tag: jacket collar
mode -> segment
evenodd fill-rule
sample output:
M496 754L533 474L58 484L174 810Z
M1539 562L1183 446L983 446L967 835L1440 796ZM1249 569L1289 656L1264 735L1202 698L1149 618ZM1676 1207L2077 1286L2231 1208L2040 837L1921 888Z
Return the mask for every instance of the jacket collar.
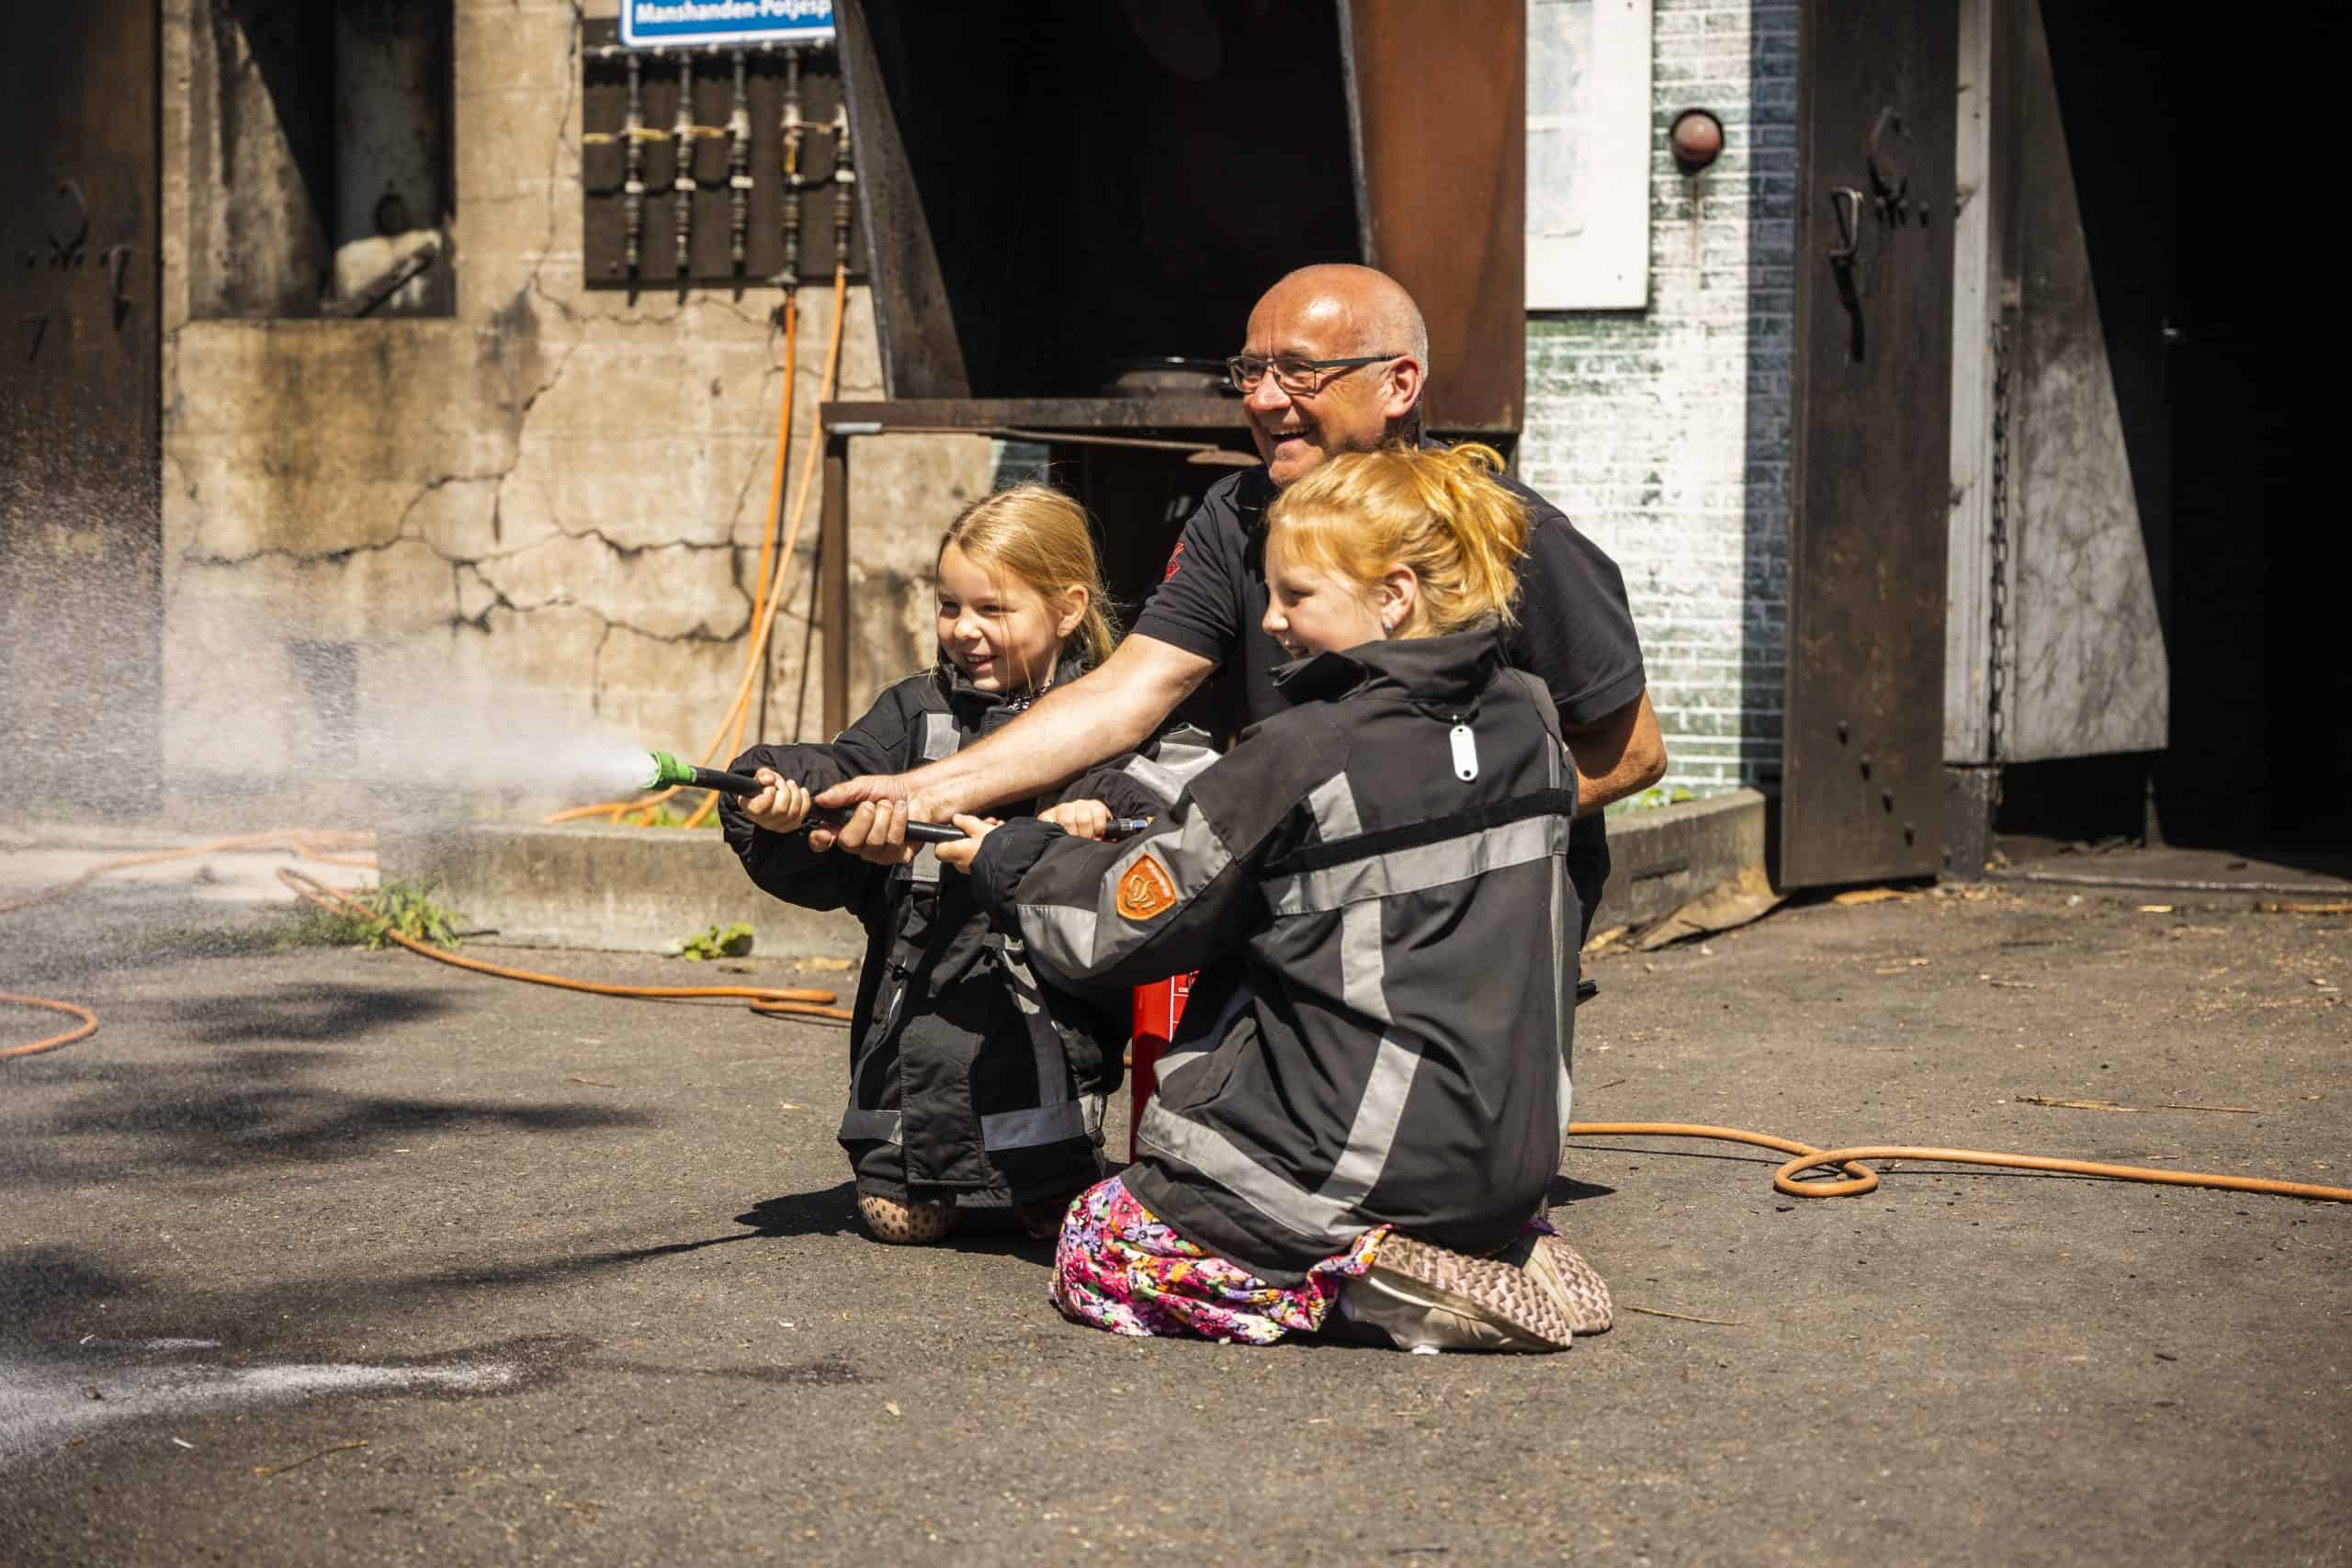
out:
M1465 709L1473 705L1508 658L1499 631L1489 628L1439 637L1372 642L1346 650L1317 654L1283 665L1272 673L1278 690L1292 703L1331 700L1359 690L1388 685L1417 705L1436 709Z
M1018 699L1022 708L1035 697L1034 693L1008 694L983 691L972 684L969 679L943 649L938 652L933 676L955 714L975 724L992 711ZM1051 684L1057 687L1077 679L1091 667L1083 653L1067 647L1057 667Z

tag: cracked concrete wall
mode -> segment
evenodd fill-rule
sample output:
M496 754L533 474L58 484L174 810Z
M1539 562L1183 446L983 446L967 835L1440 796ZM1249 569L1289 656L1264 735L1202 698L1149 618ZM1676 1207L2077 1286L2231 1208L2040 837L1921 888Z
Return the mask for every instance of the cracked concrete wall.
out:
M192 320L187 269L193 224L218 193L191 189L212 51L194 45L210 13L201 0L165 0L164 454L166 775L185 793L231 772L250 776L293 754L304 717L293 642L353 643L362 703L511 703L685 751L714 734L743 671L784 382L776 292L625 295L582 288L578 6L561 0L455 0L456 315L446 320ZM853 555L853 702L930 659L930 553L954 507L987 488L994 459L985 440L861 443ZM815 483L761 693L766 739L813 738L825 628L808 624L820 494ZM831 316L830 289L808 288L800 296L792 489L807 457ZM883 395L870 300L860 287L847 299L837 397Z

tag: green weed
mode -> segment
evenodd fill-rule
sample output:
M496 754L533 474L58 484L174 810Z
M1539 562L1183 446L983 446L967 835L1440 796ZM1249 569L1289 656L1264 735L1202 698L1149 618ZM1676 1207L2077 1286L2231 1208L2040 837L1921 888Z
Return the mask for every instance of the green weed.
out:
M460 925L466 917L436 898L440 885L397 879L381 885L376 891L361 896L360 901L385 922L386 926L366 925L358 942L372 951L391 944L387 930L427 944L449 948L461 946Z
M725 957L740 957L752 953L754 934L751 926L742 922L735 922L724 928L713 925L705 931L686 938L681 944L680 956L691 962L699 962Z

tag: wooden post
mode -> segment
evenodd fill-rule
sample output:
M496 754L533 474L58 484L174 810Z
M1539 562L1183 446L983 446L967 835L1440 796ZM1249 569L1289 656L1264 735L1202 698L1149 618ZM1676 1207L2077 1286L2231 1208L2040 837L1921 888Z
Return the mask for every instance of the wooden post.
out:
M822 711L826 737L837 735L848 726L851 642L849 577L848 436L829 431L825 438L816 609L823 633Z

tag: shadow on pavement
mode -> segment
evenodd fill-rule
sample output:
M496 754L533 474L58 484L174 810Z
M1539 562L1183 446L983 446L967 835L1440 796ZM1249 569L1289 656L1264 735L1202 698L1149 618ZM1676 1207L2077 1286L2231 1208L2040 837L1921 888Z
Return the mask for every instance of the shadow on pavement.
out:
M163 1027L205 1043L228 1044L256 1041L344 1041L378 1029L435 1016L450 1010L452 1003L430 992L346 985L310 983L282 987L273 993L214 995L186 998L164 1013Z
M254 1048L226 1051L194 1058L133 1064L85 1056L48 1079L44 1091L70 1091L53 1110L20 1104L7 1140L0 1144L0 1187L62 1186L132 1175L177 1174L269 1161L324 1163L370 1156L387 1145L436 1132L472 1126L545 1134L648 1124L646 1113L589 1103L563 1101L537 1103L357 1094L303 1080L342 1057L327 1051Z
M1551 1179L1545 1201L1548 1209L1570 1205L1578 1201L1612 1196L1617 1190L1611 1187L1575 1179L1563 1175L1556 1175Z

